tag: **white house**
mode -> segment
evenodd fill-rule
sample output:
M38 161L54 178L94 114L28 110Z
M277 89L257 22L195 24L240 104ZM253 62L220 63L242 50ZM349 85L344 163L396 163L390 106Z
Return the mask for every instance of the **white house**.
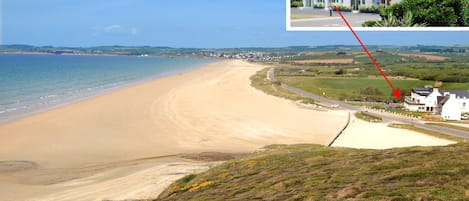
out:
M438 97L439 99L439 106L437 109L437 113L441 115L443 119L448 120L461 120L461 108L459 104L455 94L446 94L448 95Z
M333 4L347 6L354 8L357 6L362 6L383 5L389 5L391 4L398 3L402 0L303 0L303 7L313 7L316 5L320 4L324 5L324 9L329 9L330 5Z
M405 108L411 111L422 111L433 112L434 114L441 115L444 119L459 120L461 119L461 113L469 112L469 90L439 90L438 88L434 88L430 86L426 86L423 88L412 88L411 96L406 96L404 103Z

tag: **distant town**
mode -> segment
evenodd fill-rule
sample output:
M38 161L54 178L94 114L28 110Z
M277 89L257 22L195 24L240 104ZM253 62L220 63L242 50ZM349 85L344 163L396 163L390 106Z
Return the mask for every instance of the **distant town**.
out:
M339 46L335 45L327 46L298 46L274 48L175 48L167 47L137 46L133 47L129 46L109 46L87 47L61 47L45 46L15 45L0 45L0 53L37 54L79 55L111 55L134 56L142 56L181 57L204 58L241 59L252 61L262 61L266 62L273 61L279 61L283 59L288 59L294 56L299 56L313 52L337 52L337 54L349 54L353 51L361 51L360 46ZM372 45L368 47L376 52L391 51L437 53L459 53L464 54L469 52L469 46L423 46L419 45L415 46L384 46Z

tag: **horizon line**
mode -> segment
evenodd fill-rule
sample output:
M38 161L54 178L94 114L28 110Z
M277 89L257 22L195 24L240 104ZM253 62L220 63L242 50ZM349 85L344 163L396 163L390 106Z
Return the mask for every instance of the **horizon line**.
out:
M350 45L352 44L344 45L340 44L318 45L303 45L281 46L274 46L270 47L264 46L265 47L260 46L242 47L176 47L168 46L146 45L120 45L116 44L112 45L106 45L84 46L66 46L44 45L35 45L23 44L17 43L19 44L0 44L0 47L7 46L27 46L41 48L86 48L109 47L140 47L161 48L184 49L241 49L258 48L267 49L282 48L305 47L311 48L322 47L338 46L345 47L360 47L359 43L355 45L356 44ZM469 47L469 44L463 44L441 45L424 45L420 44L404 45L379 44L368 44L368 46L385 46L408 47L427 46L446 47Z

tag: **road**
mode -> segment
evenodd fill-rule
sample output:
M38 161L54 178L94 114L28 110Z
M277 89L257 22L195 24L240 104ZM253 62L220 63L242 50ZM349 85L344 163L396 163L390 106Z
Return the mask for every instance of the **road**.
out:
M407 124L411 124L418 128L434 131L444 134L452 136L464 138L469 139L469 132L445 127L425 124L425 122L417 119L406 119L395 117L388 115L380 113L369 111L361 107L348 104L342 101L331 100L321 96L316 95L288 85L284 83L281 83L281 87L293 93L316 100L318 104L325 107L329 107L334 104L340 105L335 109L341 109L348 110L352 112L363 112L370 115L375 116L382 118L384 122L402 123ZM275 75L274 68L270 68L267 74L267 78L272 81L277 81L274 75Z
M328 10L321 9L317 8L291 8L291 15L309 15L314 17L307 19L295 19L290 21L292 27L345 27L344 23L337 12L333 11L331 17ZM378 14L364 13L341 12L350 24L351 26L356 27L362 27L363 22L371 20L379 20L382 18Z

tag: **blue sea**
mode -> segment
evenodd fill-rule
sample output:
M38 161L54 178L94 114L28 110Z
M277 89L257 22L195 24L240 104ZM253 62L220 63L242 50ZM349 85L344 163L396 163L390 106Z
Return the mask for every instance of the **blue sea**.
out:
M39 55L17 54L0 54L0 123L12 120L38 112L86 98L91 97L137 83L189 70L215 61L214 60L202 59L147 57L115 56L93 56L71 55Z

